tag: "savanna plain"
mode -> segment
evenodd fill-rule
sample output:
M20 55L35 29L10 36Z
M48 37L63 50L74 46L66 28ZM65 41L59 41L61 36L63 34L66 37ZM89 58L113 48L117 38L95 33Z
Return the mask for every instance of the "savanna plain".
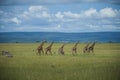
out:
M57 51L58 51L58 48L63 44L61 43L57 43L53 44L52 51L52 55L44 55L42 54L41 56L37 55L35 50L39 44L40 43L0 43L0 80L120 80L120 43L98 43L96 44L94 49L94 53L83 53L83 49L86 44L87 43L81 43L78 45L77 54L76 56L73 56L71 52L71 50L74 45L74 43L70 43L65 45L64 49L65 53L65 55L59 55ZM1 55L2 54L1 52L2 50L6 50L10 52L13 56L12 58ZM51 43L46 43L44 46L44 50L49 44Z

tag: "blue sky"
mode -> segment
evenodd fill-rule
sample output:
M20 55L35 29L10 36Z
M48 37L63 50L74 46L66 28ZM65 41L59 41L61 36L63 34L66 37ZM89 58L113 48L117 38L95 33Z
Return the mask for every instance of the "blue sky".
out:
M105 32L109 31L114 32L119 32L120 30L120 1L118 0L43 0L1 0L0 3L0 32Z

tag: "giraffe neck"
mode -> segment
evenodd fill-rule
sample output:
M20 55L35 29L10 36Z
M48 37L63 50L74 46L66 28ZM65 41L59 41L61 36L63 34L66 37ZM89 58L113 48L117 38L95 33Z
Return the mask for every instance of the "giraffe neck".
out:
M64 44L60 47L63 48L65 44Z
M95 42L90 46L93 47L94 47L95 43Z
M87 48L89 46L89 42L86 46Z
M77 47L78 43L79 42L77 42L74 47Z
M49 47L52 47L53 43L54 42L52 42Z
M42 41L41 46L43 46L45 42L43 42Z

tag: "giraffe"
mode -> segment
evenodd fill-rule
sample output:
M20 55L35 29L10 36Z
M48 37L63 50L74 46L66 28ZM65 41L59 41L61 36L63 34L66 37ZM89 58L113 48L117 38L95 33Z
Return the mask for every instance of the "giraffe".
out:
M77 53L77 45L79 44L79 40L73 47L72 49L72 53L73 55Z
M52 42L45 50L45 52L46 56L48 52L52 55L51 49L54 42Z
M42 43L38 46L37 51L39 52L37 52L40 56L42 51L43 55L44 53L43 47L44 43L46 43L48 41L45 41L41 42Z
M91 50L93 54L94 52L94 47L96 43L97 42L93 42L91 45L91 46L88 47L88 50L89 54Z
M63 44L58 50L58 54L60 54L64 55L64 49L63 51L65 44Z
M84 47L83 52L84 53L88 52L89 44L91 43L89 43Z

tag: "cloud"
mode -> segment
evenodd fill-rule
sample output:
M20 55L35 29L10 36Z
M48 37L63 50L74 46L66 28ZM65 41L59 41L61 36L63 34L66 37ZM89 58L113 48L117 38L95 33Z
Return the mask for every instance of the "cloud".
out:
M67 17L70 18L80 18L80 14L76 13L73 13L70 11L62 13Z
M11 19L11 21L17 24L20 24L22 22L17 18L15 17Z
M90 9L85 11L83 14L88 17L90 17L98 14L99 13L95 10L97 9L90 8Z
M74 21L85 18L95 18L93 19L97 18L95 19L104 18L112 18L119 17L120 11L118 10L106 7L107 8L104 8L99 10L95 10L97 9L92 8L82 11L78 13L74 13L70 11L64 12L58 12L55 14L56 18L57 18L62 21Z
M61 32L87 32L104 31L120 31L120 26L119 28L120 22L120 11L119 9L115 9L111 7L107 7L99 9L95 8L90 8L78 11L72 10L58 10L52 11L55 10L48 7L44 6L39 5L41 6L28 6L22 7L21 6L22 10L17 10L19 9L18 7L16 11L16 9L11 7L11 8L7 10L5 9L0 10L0 14L1 16L0 21L0 31L46 31L50 32L54 31ZM4 26L4 28L1 27L2 26ZM10 6L6 7L7 8ZM12 6L15 7L17 6Z
M21 21L21 25L30 25L28 26L33 25L33 26L40 25L48 25L49 23L50 17L51 19L51 14L49 14L48 9L46 7L42 6L30 6L28 7L24 10L24 11L19 13L17 16Z
M94 8L90 8L86 10L78 12L79 13L74 13L70 11L63 12L59 12L59 15L56 15L59 17L56 17L60 20L58 24L63 24L61 25L60 25L59 29L66 32L91 32L106 31L119 31L120 29L119 24L120 26L120 21L117 19L120 19L120 10L118 10L108 7L104 8L103 8L99 10L98 10ZM57 27L55 28L58 28L58 26L56 25Z
M42 11L46 11L48 9L42 6L30 6L29 9L29 11L34 13L35 12Z
M117 10L113 10L112 8L103 8L105 9L101 9L100 12L100 16L103 17L116 17L117 13Z
M23 15L28 16L30 16L38 18L49 18L50 16L46 7L40 6L30 6L27 12L26 10Z
M64 22L74 21L78 19L82 16L79 13L74 13L70 11L67 11L67 12L61 12L60 11L55 14L56 19L55 20L58 19L58 22L60 20ZM54 20L53 20L54 21Z
M56 18L57 16L57 18L62 20L64 16L61 12L57 12L55 15Z

